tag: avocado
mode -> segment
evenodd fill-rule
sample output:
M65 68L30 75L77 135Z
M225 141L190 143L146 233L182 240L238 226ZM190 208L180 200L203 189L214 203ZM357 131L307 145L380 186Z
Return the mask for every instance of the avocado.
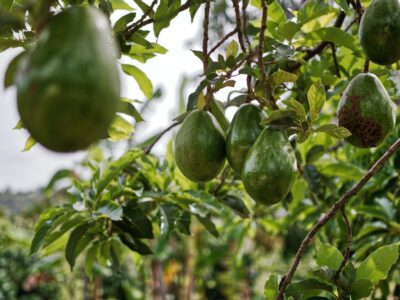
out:
M208 181L214 178L219 174L225 163L225 138L224 133L214 116L208 112L203 110L194 110L186 117L177 134L175 141L175 160L178 167L185 176L191 180L197 182L203 182Z
M374 0L366 10L360 22L359 32L360 44L369 59L374 62L381 65L388 65L394 63L400 59L400 0Z
M241 174L245 158L249 149L254 143L262 130L262 126L260 125L261 119L261 110L256 106L252 104L245 104L240 107L236 113L228 130L226 140L226 153L229 164L238 174Z
M28 52L19 66L16 78L18 110L23 124L34 139L48 149L58 152L71 152L84 149L97 140L107 136L107 131L115 115L119 99L120 84L118 70L116 66L118 50L112 36L109 21L105 15L97 9L91 6L87 7L72 6L51 18L48 24L40 34L35 45Z
M339 125L348 129L352 135L346 139L350 143L355 146L363 148L375 147L380 144L394 127L395 123L396 108L389 95L379 79L374 74L368 73L362 73L353 78L343 94L339 104L337 116Z
M243 167L242 178L245 189L250 196L258 203L269 206L281 201L289 192L292 186L296 176L296 161L294 152L289 142L285 132L271 129L267 126L261 133L247 154Z

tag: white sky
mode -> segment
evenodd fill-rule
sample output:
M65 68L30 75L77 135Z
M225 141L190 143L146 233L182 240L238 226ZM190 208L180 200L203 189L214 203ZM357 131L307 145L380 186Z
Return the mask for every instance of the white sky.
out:
M54 172L61 168L68 168L78 163L85 153L81 152L73 154L57 154L49 151L38 145L27 152L21 152L28 134L23 130L12 130L19 119L16 107L16 97L15 88L10 88L5 91L2 83L6 67L16 52L15 50L8 50L0 54L0 181L0 191L9 188L15 191L27 191L45 185ZM199 74L202 66L200 60L194 56L185 43L189 39L199 33L199 13L194 23L190 22L189 12L183 12L173 21L170 27L161 32L158 42L169 50L167 54L149 60L145 65L135 62L152 80L154 87L161 85L163 89L164 95L160 105L154 106L145 116L147 123L140 127L142 131L135 133L139 136L143 136L151 132L155 132L169 125L178 104L178 86L183 74ZM145 99L133 79L124 78L122 82L122 95L137 99ZM154 150L161 154L165 145L159 144Z

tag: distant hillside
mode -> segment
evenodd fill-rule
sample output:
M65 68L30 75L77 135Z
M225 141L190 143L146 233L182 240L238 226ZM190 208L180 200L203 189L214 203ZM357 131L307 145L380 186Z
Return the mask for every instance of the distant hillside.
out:
M4 192L0 192L0 211L3 211L8 214L13 214L28 210L34 205L42 201L43 201L43 196L40 191L36 191L21 193L14 193L9 190L5 190Z

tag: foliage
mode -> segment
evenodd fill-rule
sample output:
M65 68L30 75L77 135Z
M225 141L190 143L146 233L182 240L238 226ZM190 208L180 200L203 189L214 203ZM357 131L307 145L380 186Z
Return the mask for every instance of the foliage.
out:
M119 157L103 158L109 154L95 147L91 149L81 167L91 174L88 179L73 171L61 171L55 174L45 192L50 200L62 192L62 204L52 206L43 212L36 224L30 252L46 255L63 251L70 267L83 266L88 277L95 280L98 268L122 270L125 255L133 255L137 267L135 276L150 277L158 284L151 285L154 299L168 293L178 299L190 293L211 299L235 299L239 295L246 299L273 299L278 295L279 282L307 232L339 197L364 175L370 167L400 135L399 124L379 148L359 149L337 140L349 136L349 131L336 125L336 109L342 93L352 78L363 70L366 61L357 37L357 20L362 12L359 5L368 6L370 1L309 0L300 5L284 1L267 1L268 15L264 37L262 17L263 1L233 2L233 6L241 4L250 11L238 37L220 32L222 23L237 25L231 3L219 0L212 4L213 13L210 19L211 41L215 44L222 42L213 53L193 49L194 55L202 60L206 70L188 97L187 111L208 106L220 124L229 127L225 112L230 106L238 106L250 99L260 103L266 115L262 125L282 126L297 136L292 142L296 155L299 172L289 195L279 204L269 207L255 204L245 193L239 176L227 167L218 178L206 183L194 183L186 179L175 166L172 146L169 142L165 157L156 157L148 153L162 135L151 136L145 143L136 144ZM352 243L347 242L349 227L341 214L333 218L320 231L285 294L287 299L359 299L363 297L386 299L399 292L400 286L398 269L400 215L399 206L399 154L395 155L342 210L352 228ZM129 138L139 122L143 121L139 108L156 96L151 79L140 69L139 64L167 51L156 39L179 13L190 13L192 20L205 5L202 1L161 0L150 3L135 0L135 7L122 0L89 1L108 15L121 15L112 25L121 49L122 70L136 80L146 100L144 104L137 100L121 99L119 114L109 132L111 142ZM0 18L0 51L17 47L28 48L48 18L72 3L87 5L87 1L1 1ZM381 66L371 63L368 69L378 76L392 98L399 102L399 72L395 65ZM4 85L12 86L17 56L7 68ZM188 112L180 111L175 124L183 121ZM250 86L241 87L239 79L250 78ZM137 288L148 295L146 279ZM223 89L230 91L228 98L221 102ZM350 259L342 264L347 248ZM126 121L127 114L135 119L135 123ZM256 60L261 48L261 63ZM26 150L34 143L28 140ZM249 53L248 38L253 52Z

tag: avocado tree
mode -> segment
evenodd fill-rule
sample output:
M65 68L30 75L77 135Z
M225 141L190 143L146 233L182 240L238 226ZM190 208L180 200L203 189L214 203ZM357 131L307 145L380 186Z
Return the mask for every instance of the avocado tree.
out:
M398 269L400 214L399 206L400 128L396 121L400 90L399 72L400 4L399 0L317 0L299 1L265 0L239 1L157 0L147 3L140 0L60 1L0 0L0 51L19 47L22 52L12 60L6 71L4 87L17 86L17 99L21 120L16 127L27 129L31 136L25 147L26 151L37 142L54 151L68 152L91 147L82 165L92 175L88 178L73 170L59 170L43 191L54 205L44 210L36 224L30 252L45 255L62 250L71 268L77 265L84 269L89 279L93 279L95 266L99 264L118 270L127 255L134 253L140 275L146 276L146 265L151 269L153 299L166 299L167 293L180 300L197 296L209 299L357 299L366 298L385 299L399 294L400 286ZM143 121L138 100L120 98L118 70L135 79L148 101L156 96L151 80L137 65L168 51L156 41L178 14L190 14L192 19L202 13L202 39L198 49L189 50L203 63L203 72L194 79L196 88L187 95L186 110L178 113L169 127L140 144L133 143L120 157L110 156L95 143L100 139L113 143L130 138L136 125ZM168 132L178 128L176 138L168 143L165 157L151 155L153 147ZM240 106L231 123L226 116L226 110ZM229 274L232 282L223 284L216 274ZM143 298L150 297L144 279L140 285ZM275 260L264 256L277 252L280 258ZM226 99L221 98L221 89L230 90ZM68 181L68 187L57 185L60 180ZM106 20L116 15L120 16L113 22Z

